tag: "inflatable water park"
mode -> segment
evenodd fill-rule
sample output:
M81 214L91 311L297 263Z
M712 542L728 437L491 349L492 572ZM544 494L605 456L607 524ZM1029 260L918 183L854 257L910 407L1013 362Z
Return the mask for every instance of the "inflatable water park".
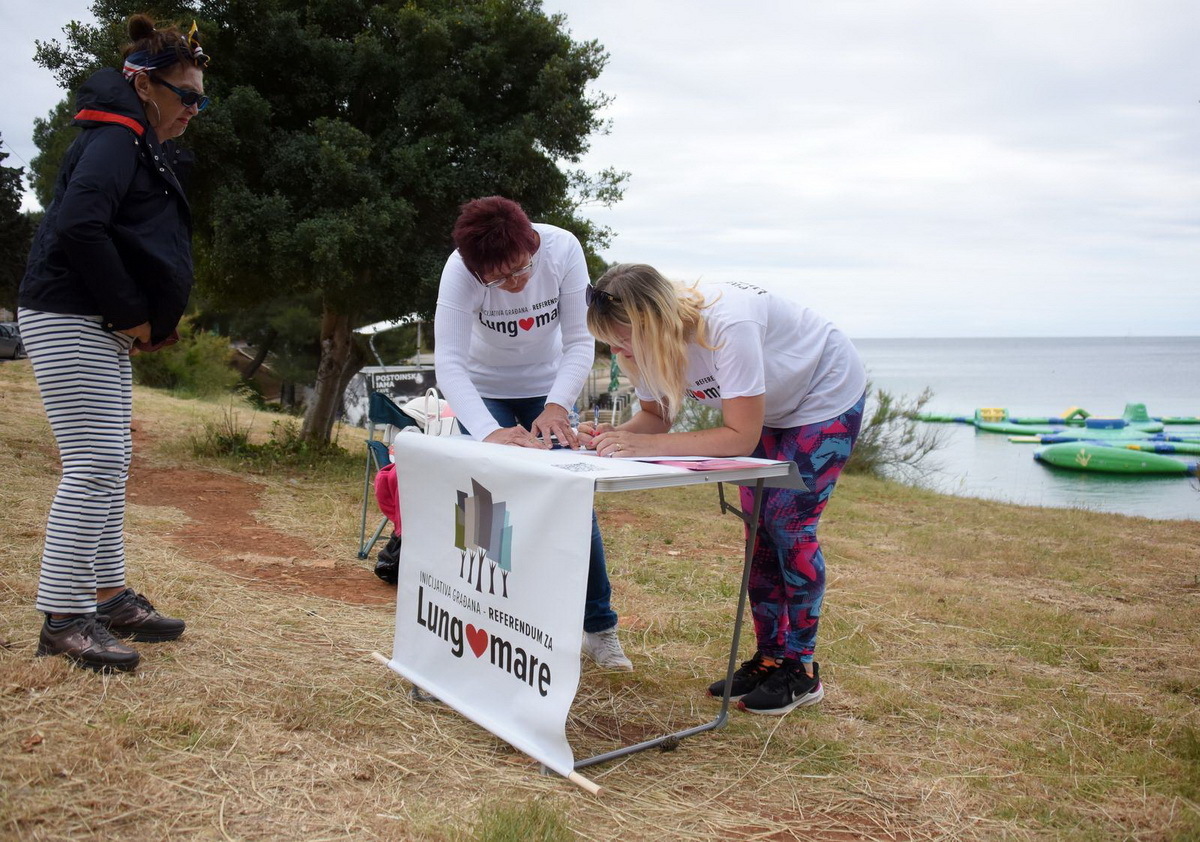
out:
M978 431L1007 435L1010 442L1043 445L1033 452L1034 459L1046 467L1109 474L1198 476L1200 472L1197 459L1187 460L1187 456L1200 454L1200 416L1150 416L1143 403L1129 403L1120 418L1096 418L1082 408L1073 406L1057 417L1013 417L1005 408L979 408L970 416L922 414L916 416L919 420L932 423L959 423L973 425Z

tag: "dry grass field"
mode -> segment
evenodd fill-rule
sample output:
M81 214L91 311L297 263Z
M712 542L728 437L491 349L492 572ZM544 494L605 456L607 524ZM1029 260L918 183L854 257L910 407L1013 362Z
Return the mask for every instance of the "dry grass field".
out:
M368 657L391 648L391 593L354 554L361 486L358 431L338 433L353 456L319 470L270 470L194 457L191 440L229 411L229 404L186 401L139 389L135 396L136 453L127 523L130 580L166 611L188 619L189 631L176 643L140 646L143 664L134 675L101 676L33 656L40 619L32 608L45 515L57 476L56 454L27 362L0 364L0 641L0 837L18 839L790 839L1200 839L1200 521L1168 522L943 497L864 477L845 478L822 523L830 581L818 650L828 694L824 704L777 719L735 713L726 729L686 740L673 752L649 751L586 771L605 791L591 798L445 707L409 700L406 683ZM718 514L713 488L602 495L597 500L632 675L585 668L568 732L578 757L709 719L714 708L702 688L720 673L736 597L741 525ZM267 436L272 419L258 413L253 435Z

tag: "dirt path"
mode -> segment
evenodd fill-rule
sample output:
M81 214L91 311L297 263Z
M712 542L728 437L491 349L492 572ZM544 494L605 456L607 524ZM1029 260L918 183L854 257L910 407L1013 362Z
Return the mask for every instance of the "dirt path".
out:
M385 584L372 573L373 560L357 560L349 550L345 560L323 557L308 543L259 522L254 515L262 505L262 487L256 483L220 473L190 469L171 469L151 467L136 454L149 435L135 431L135 453L128 490L129 501L140 505L177 507L185 516L168 538L174 545L186 550L189 556L272 589L305 592L354 604L383 605L395 602L395 588Z

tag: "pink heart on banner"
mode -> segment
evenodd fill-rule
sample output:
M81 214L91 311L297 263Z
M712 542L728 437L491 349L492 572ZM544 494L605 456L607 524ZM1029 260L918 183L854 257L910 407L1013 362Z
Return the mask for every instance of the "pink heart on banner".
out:
M533 327L534 323L534 318L526 318L524 319L520 319L518 323L521 329L527 331Z
M484 629L474 627L471 623L466 625L466 635L468 643L472 651L477 658L481 656L488 646L489 635Z

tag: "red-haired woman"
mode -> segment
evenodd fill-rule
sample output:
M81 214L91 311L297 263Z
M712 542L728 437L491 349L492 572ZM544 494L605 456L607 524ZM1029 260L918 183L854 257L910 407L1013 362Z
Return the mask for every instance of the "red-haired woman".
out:
M174 27L158 29L148 17L131 17L123 70L105 69L91 75L78 94L75 124L82 129L62 162L53 198L35 238L18 296L20 329L61 455L62 477L49 512L36 605L46 615L37 650L39 655L62 655L88 668L133 670L139 661L139 653L113 636L148 642L174 640L184 632L184 621L161 615L145 598L125 585L124 507L126 482L131 456L132 375L130 349L149 351L171 342L188 299L192 281L191 214L178 175L182 158L171 142L208 103L203 91L203 70L208 60L197 41L195 24L187 35Z
M595 345L586 327L584 292L589 280L582 246L572 234L555 226L531 223L519 204L500 196L476 199L464 205L452 233L457 247L442 272L435 318L435 364L438 383L464 429L477 440L526 447L546 448L551 436L576 447L578 439L567 417L592 366ZM602 666L612 669L633 669L617 638L617 616L613 609L602 541L594 514L584 620L583 652Z

